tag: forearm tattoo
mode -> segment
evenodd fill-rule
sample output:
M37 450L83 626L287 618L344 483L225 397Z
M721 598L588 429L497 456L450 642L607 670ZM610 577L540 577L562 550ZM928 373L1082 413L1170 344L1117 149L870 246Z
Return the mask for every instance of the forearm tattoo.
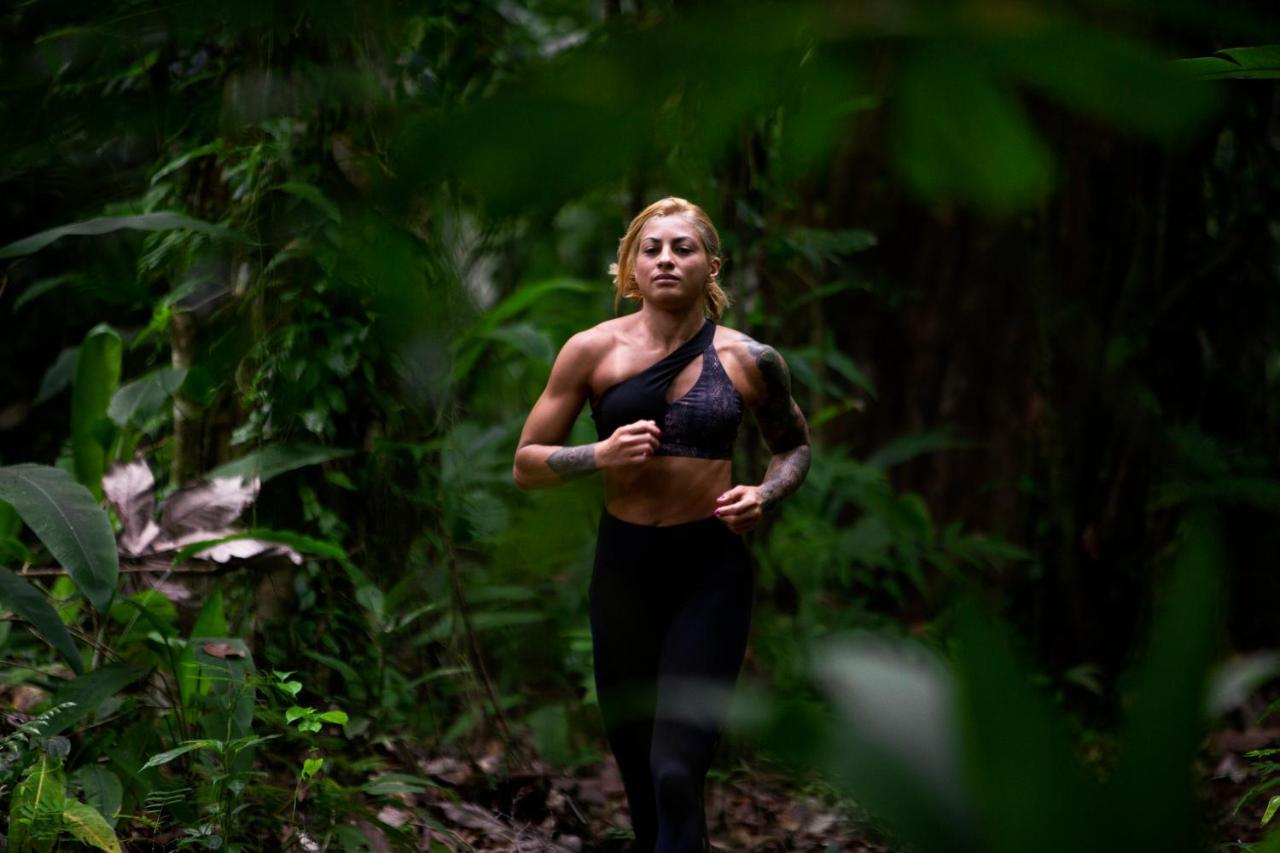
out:
M807 474L811 456L807 424L801 411L792 397L789 372L777 350L749 339L747 349L764 381L764 398L754 413L763 436L773 455L759 492L768 507L797 489Z
M594 452L595 444L588 444L579 446L563 447L550 454L546 460L547 466L563 480L569 480L584 476L598 470Z
M810 465L811 452L810 447L806 444L773 456L767 470L759 492L766 508L770 508L780 500L795 491L805 478Z

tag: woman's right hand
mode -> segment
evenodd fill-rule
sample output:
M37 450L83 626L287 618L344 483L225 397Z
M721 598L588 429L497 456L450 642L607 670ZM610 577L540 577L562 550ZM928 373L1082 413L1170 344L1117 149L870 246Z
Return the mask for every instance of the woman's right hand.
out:
M597 463L600 468L637 466L648 460L659 447L661 431L654 420L642 420L618 427L610 437L599 443L596 456Z

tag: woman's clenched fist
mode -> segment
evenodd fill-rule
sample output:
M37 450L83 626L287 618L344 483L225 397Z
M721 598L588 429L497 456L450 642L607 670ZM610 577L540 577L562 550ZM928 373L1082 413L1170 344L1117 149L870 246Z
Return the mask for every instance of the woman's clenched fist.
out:
M610 437L598 443L596 449L596 461L600 468L635 466L642 464L650 458L659 447L661 431L654 420L641 420L618 427Z

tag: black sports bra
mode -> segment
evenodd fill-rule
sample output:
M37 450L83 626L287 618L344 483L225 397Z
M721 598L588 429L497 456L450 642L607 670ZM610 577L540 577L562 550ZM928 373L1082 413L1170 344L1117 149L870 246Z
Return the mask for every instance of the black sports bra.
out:
M662 432L656 455L720 459L731 458L737 432L742 416L742 399L717 357L713 341L717 324L708 319L701 330L691 339L650 367L609 387L590 406L600 440L608 439L619 426L648 418L659 424ZM684 367L700 353L703 357L702 370L694 385L685 395L669 403L665 399L667 388Z

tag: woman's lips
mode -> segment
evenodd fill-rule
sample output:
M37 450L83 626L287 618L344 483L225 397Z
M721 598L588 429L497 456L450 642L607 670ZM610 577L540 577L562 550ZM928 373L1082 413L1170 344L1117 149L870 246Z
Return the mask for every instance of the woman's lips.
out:
M662 275L660 276L655 276L653 279L654 283L667 282L675 283L679 280L676 277L668 275Z

